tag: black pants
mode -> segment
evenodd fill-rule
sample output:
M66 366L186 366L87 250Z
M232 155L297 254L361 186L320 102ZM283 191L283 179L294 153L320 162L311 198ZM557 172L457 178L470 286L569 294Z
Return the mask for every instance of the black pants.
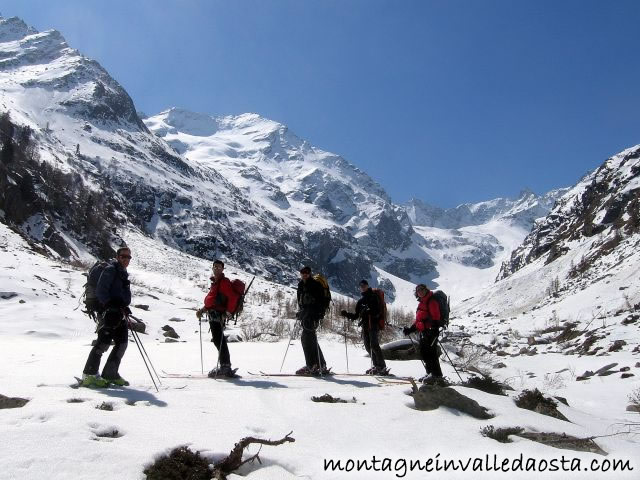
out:
M128 345L128 329L127 324L120 312L113 312L107 311L104 315L99 323L98 336L97 340L89 355L83 371L84 374L92 375L96 375L98 372L102 355L109 349L112 341L116 342L102 371L102 377L108 379L114 379L119 378L119 367Z
M326 363L323 354L319 346L317 338L316 330L319 324L319 315L314 311L310 309L301 309L298 315L302 325L301 342L304 354L306 366L310 367L319 366L325 369Z
M421 356L425 364L426 372L434 376L439 377L443 376L439 361L438 346L438 337L439 331L437 327L423 331L420 335L419 347Z
M367 351L371 358L373 366L379 369L385 369L386 365L379 342L379 326L376 324L370 326L368 321L364 321L362 327L362 337L366 351Z
M221 314L216 312L210 313L210 321L209 321L213 342L218 350L219 354L219 365L231 365L230 356L227 344L228 344L227 340L224 335L224 325L225 317Z

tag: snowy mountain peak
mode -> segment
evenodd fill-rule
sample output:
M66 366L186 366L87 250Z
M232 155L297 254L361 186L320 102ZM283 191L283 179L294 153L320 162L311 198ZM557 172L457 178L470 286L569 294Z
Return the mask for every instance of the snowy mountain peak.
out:
M55 30L40 32L27 26L21 19L15 18L0 20L0 72L12 74L0 77L0 87L13 92L13 99L19 99L20 108L12 107L12 101L4 107L16 111L15 118L35 128L42 127L49 121L52 126L58 121L57 115L71 116L93 124L101 124L112 129L120 127L146 131L146 127L138 117L131 99L121 86L96 62L81 55L77 50L70 48L61 33ZM33 118L39 118L38 122L33 122Z
M20 40L29 35L37 33L37 30L27 25L24 21L17 17L6 18L0 17L0 42L11 42Z
M206 137L215 134L218 130L218 123L215 118L205 114L197 113L174 107L160 113L152 118L147 118L146 122L148 126L152 126L158 135L162 131L162 136L169 132L173 134L180 132L193 136L201 136Z
M454 229L468 226L481 225L493 220L503 220L530 229L536 219L545 216L553 205L556 199L568 189L557 189L540 196L527 188L520 192L518 199L498 198L483 202L462 204L454 208L445 209L429 205L418 199L411 199L405 206L406 210L414 225Z
M406 249L411 242L412 228L404 211L393 204L385 191L369 176L339 156L314 147L291 132L287 126L253 113L232 116L216 117L173 108L144 120L149 129L168 143L191 162L205 168L211 168L233 182L247 198L258 204L290 229L305 231L312 235L307 247L317 251L316 255L329 265L327 271L346 270L345 265L356 263L360 275L369 276L372 268L362 269L367 262L379 262L388 268L391 262L387 257L388 249ZM392 266L397 275L406 275ZM420 265L426 263L421 259L413 263ZM420 268L414 270L419 274Z

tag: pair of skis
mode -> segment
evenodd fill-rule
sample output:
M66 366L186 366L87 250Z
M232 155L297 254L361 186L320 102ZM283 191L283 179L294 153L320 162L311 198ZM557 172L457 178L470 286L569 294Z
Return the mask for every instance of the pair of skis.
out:
M334 373L330 373L323 375L301 375L293 373L269 373L261 371L257 372L248 372L250 376L261 377L287 377L308 378L343 377L366 377L378 380L384 383L410 383L412 377L401 377L393 375L379 376L368 374ZM201 379L207 379L212 378L205 374L191 374L171 373L163 371L163 378ZM217 379L227 379L242 378L238 376L228 377L221 376Z

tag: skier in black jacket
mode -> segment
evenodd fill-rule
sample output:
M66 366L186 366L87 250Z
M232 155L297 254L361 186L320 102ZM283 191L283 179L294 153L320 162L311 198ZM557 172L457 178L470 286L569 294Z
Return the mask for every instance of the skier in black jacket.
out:
M82 386L95 387L105 387L112 383L119 386L129 385L129 383L119 375L118 369L128 345L128 326L125 316L130 313L129 306L131 299L130 283L128 276L127 268L131 259L131 251L127 246L117 249L116 259L105 268L100 276L96 289L96 293L100 306L99 320L97 328L98 338L88 357L83 373ZM102 376L98 375L102 354L108 350L113 339L115 344L102 371Z
M356 305L355 313L351 313L345 310L341 310L341 315L352 320L360 319L359 327L362 326L362 336L365 348L369 354L373 365L365 373L373 375L388 375L388 370L379 343L379 321L382 314L382 308L379 297L369 286L368 282L363 279L360 283L361 296Z
M328 373L325 360L322 352L318 343L316 331L324 314L324 289L322 285L311 276L311 267L305 266L300 271L301 279L298 285L297 292L297 299L299 310L296 316L301 323L302 327L301 342L305 358L306 365L296 371L296 375L315 375Z

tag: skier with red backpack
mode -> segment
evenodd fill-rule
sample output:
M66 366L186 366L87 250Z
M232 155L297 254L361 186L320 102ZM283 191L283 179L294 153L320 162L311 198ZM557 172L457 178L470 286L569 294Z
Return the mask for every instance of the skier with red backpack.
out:
M444 319L448 317L448 303L446 303L446 296L440 292L433 292L424 284L420 284L416 286L415 293L416 298L419 302L416 313L416 321L409 327L404 327L403 331L404 335L408 336L417 331L419 332L419 350L427 374L419 380L426 384L442 383L443 376L439 361L438 342L439 330ZM445 303L441 303L440 296L444 296Z
M229 351L226 340L223 333L226 321L228 317L226 313L232 313L236 311L238 304L241 300L242 294L238 294L232 283L223 273L224 267L224 263L220 260L215 260L213 264L213 274L211 278L212 283L209 291L204 300L204 306L196 311L196 316L200 322L203 314L207 312L211 331L213 342L218 350L218 365L207 374L210 378L222 377L235 377L235 371L231 367L231 363Z
M370 356L373 365L364 373L374 375L389 375L379 342L379 331L384 328L386 307L384 304L384 293L380 290L370 288L368 282L363 279L359 285L362 297L356 303L355 314L342 309L341 315L351 320L361 319L358 325L362 327L362 336L365 348Z

